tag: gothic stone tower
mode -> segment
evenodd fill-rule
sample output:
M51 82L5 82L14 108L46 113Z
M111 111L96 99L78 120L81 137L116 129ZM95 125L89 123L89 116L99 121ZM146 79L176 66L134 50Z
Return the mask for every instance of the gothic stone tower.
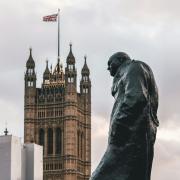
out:
M25 83L24 112L24 139L25 143L34 142L43 146L44 155L43 162L43 172L44 180L88 180L91 173L91 82L89 76L90 72L86 62L86 56L85 58L85 62L81 72L82 77L80 83L80 94L77 90L77 73L75 65L75 58L72 52L72 45L70 45L70 51L66 61L65 74L63 71L63 67L59 59L54 70L55 71L49 70L48 63L47 61L46 68L43 75L43 82L41 88L36 88L36 82L35 63L32 56L32 51L30 48L30 55L26 64Z

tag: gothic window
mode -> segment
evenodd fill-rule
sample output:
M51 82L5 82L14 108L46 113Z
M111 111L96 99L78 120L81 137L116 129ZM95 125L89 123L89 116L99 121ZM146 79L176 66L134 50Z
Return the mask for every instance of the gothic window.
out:
M52 154L53 152L53 131L50 127L48 130L48 154Z
M61 154L62 142L62 133L60 128L57 128L56 131L56 154Z
M45 134L43 129L40 129L39 132L39 143L40 145L44 146L44 134ZM44 147L43 146L43 151L44 151Z
M40 145L44 145L44 131L45 130L41 129L39 131L39 143Z
M88 93L88 88L83 88L83 93L86 94Z
M28 74L31 75L33 74L33 69L28 69Z
M74 78L72 77L68 77L68 81L69 83L73 83L74 82Z
M86 76L83 76L83 79L86 83L88 80L88 76L84 75Z
M68 68L69 70L73 70L73 65L71 64L67 66L69 67Z
M49 94L49 89L47 89L47 94Z
M33 87L33 82L32 81L28 81L28 87Z
M53 94L54 93L54 89L51 89L51 93Z
M62 88L59 88L59 93L62 93Z

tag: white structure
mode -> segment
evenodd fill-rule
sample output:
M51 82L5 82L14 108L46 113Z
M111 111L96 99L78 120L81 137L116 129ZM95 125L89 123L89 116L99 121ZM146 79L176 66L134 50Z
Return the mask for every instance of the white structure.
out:
M0 180L43 180L43 147L35 144L26 144L22 145L20 139L20 138L12 136L13 135L8 135L4 136L0 136Z
M0 180L21 180L21 144L19 138L11 136L0 136Z
M26 173L26 177L25 180L42 180L43 178L43 151L42 146L40 146L36 144L25 144L24 148L25 152L24 154L25 158Z

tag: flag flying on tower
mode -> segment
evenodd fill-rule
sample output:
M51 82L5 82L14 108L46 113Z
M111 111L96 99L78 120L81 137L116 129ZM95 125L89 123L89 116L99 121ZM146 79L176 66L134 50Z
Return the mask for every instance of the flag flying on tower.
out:
M50 22L48 21L53 21L53 22L57 21L57 18L58 14L54 14L52 15L44 16L43 19L43 21Z

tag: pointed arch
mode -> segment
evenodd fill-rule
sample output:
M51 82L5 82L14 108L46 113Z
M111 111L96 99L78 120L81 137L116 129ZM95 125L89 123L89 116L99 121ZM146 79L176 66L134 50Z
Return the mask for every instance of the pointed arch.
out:
M60 128L57 128L56 131L56 154L59 154L60 156L62 149L62 132Z
M52 128L49 128L48 131L48 154L52 154L53 152L53 132Z
M39 145L43 146L43 154L44 152L44 147L45 137L45 133L44 129L40 128L42 129L39 129Z
M39 131L39 145L45 146L44 145L44 138L45 140L44 133L45 135L44 129L41 128Z

